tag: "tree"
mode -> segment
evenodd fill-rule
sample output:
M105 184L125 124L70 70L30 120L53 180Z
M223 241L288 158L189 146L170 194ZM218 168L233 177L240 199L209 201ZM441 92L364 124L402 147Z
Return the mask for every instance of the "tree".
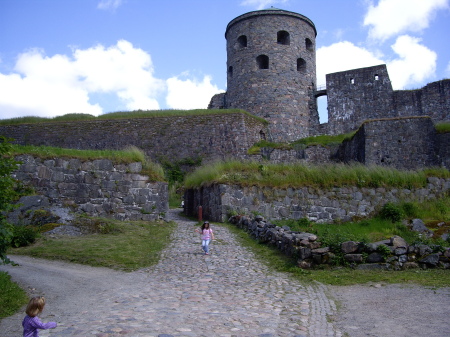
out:
M17 193L15 190L15 180L11 175L12 172L17 169L17 165L21 163L17 161L11 156L12 145L11 144L12 139L0 136L0 260L4 263L9 263L10 261L6 255L6 251L11 244L11 240L13 235L13 226L7 222L6 213L12 210L15 206L11 203L16 199Z

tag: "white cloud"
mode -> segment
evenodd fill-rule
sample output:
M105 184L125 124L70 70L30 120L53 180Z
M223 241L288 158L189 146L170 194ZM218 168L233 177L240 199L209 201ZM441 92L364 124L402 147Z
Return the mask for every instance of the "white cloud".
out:
M317 86L325 85L325 74L371 66L382 64L386 64L388 69L389 75L394 89L401 89L421 84L435 75L437 56L435 52L420 44L421 39L404 35L399 37L391 47L397 56L391 60L384 60L383 55L379 55L375 52L356 46L350 42L346 41L333 44L327 47L318 48L316 57L317 67Z
M281 4L288 2L288 0L243 0L240 5L242 6L246 6L257 7L255 8L259 10L263 9L267 9L270 5Z
M153 67L150 55L141 49L135 48L129 42L122 40L115 45L108 48L99 45L85 50L75 49L72 56L58 54L48 58L42 50L34 49L19 55L13 74L0 74L0 110L3 118L12 118L27 115L50 117L76 112L97 115L103 112L100 106L89 101L89 95L95 93L113 94L117 98L118 104L130 109L160 109L156 98L165 88L165 82L153 77Z
M406 87L410 87L416 84L420 84L427 79L431 78L435 75L437 56L435 52L420 44L421 40L407 35L404 35L397 38L396 42L391 47L400 58L387 62L387 65L391 81L394 89L402 89Z
M122 3L122 0L102 0L98 3L97 7L98 9L105 10L114 10L118 8Z
M215 85L211 84L211 76L206 75L201 82L194 78L192 79L186 78L190 74L186 73L179 76L172 77L167 80L168 93L166 98L166 102L169 107L175 109L206 109L213 95L224 91L219 89ZM184 76L185 79L179 78Z
M159 105L155 97L163 90L165 85L163 81L153 77L154 70L150 55L144 51L138 48L134 48L130 42L123 40L119 40L115 46L107 48L101 45L84 50L74 50L75 65L78 74L83 77L85 86L89 91L106 93L113 92L125 103L127 109L159 109Z
M369 35L370 38L383 41L393 36L407 32L420 32L428 27L429 23L435 15L436 11L449 8L449 0L380 0L375 7L371 2L364 20L364 26L370 26Z
M325 74L354 69L386 63L378 57L372 52L366 49L359 47L348 41L342 41L326 47L322 47L318 49L316 54L317 74L316 72L317 80L317 85L325 85Z

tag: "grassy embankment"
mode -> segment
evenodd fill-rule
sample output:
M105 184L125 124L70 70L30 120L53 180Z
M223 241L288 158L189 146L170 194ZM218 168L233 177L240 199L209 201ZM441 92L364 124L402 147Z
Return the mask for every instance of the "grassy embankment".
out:
M122 111L107 113L98 116L94 116L89 114L77 113L68 114L51 118L30 116L22 117L0 120L0 125L29 124L39 123L58 122L89 121L104 120L138 118L167 117L187 116L210 115L225 114L242 113L259 120L266 125L267 121L259 117L250 114L244 110L236 109L195 109L193 110L146 110L126 111Z

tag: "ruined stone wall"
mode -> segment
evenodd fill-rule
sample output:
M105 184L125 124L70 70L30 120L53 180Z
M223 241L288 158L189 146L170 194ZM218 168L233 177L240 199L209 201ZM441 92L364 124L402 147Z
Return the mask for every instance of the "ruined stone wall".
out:
M351 70L326 75L327 87L328 117L328 126L319 127L315 130L316 134L342 134L356 130L365 120L398 117L423 116L430 117L435 123L443 121L450 121L450 80L444 80L431 83L420 89L414 90L403 90L393 91L390 82L389 76L385 65Z
M351 70L329 74L326 75L328 108L328 133L332 135L348 133L357 129L366 120L390 117L392 94L392 88L388 73L385 65Z
M392 110L396 112L398 116L428 116L432 118L434 122L446 121L450 121L450 80L449 79L431 83L420 89L414 90L394 91L393 96Z
M343 143L340 152L340 160L346 162L355 161L360 162L366 165L377 165L388 166L400 169L420 169L425 167L436 166L440 164L436 151L438 147L436 131L433 123L429 117L406 117L404 118L373 120L364 123L352 139Z
M21 155L16 158L21 164L12 175L26 186L33 187L37 194L47 197L52 205L69 208L76 213L84 213L91 216L109 217L121 220L144 220L148 221L157 219L168 211L168 184L163 182L150 182L148 176L141 174L142 168L142 163L122 164L117 164L105 159L89 161L82 161L78 159L68 158L41 159L28 155Z
M437 135L437 153L439 165L446 168L450 171L450 133L443 133Z
M286 142L309 136L312 121L319 123L314 93L316 81L315 44L316 31L313 23L307 18L300 14L277 9L270 9L246 13L234 19L228 24L225 35L227 42L227 92L225 98L226 108L240 108L269 121L269 129L268 140L276 142ZM266 59L268 64L263 64Z
M119 150L131 145L141 148L153 161L170 160L171 162L187 158L202 158L206 160L221 159L230 157L243 158L247 157L247 150L256 142L260 140L260 132L264 127L263 123L254 118L243 113L225 113L214 115L196 115L172 117L158 117L65 122L54 122L33 124L5 125L0 125L0 134L15 139L14 143L23 145L50 146L79 149L93 149L97 150L114 149Z
M443 196L450 191L450 179L428 178L428 185L424 188L399 189L395 188L363 188L352 186L326 189L322 188L312 188L308 187L280 189L268 187L247 187L233 186L221 184L189 190L185 194L185 213L190 216L198 216L198 207L202 205L203 218L211 221L226 222L231 214L237 214L250 215L256 213L270 220L285 219L298 219L305 218L318 223L330 223L342 221L351 221L355 219L373 216L386 202L411 201L422 201Z

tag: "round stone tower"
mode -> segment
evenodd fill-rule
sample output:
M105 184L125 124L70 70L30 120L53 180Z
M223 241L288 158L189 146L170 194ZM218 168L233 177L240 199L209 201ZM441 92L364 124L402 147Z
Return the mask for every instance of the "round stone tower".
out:
M311 20L300 14L278 9L272 9L254 11L238 16L227 24L225 36L227 43L227 92L225 96L224 106L228 108L241 108L270 122L267 139L276 142L288 142L309 136L309 130L317 125L319 121L314 93L316 86L315 38L317 34L314 24Z

